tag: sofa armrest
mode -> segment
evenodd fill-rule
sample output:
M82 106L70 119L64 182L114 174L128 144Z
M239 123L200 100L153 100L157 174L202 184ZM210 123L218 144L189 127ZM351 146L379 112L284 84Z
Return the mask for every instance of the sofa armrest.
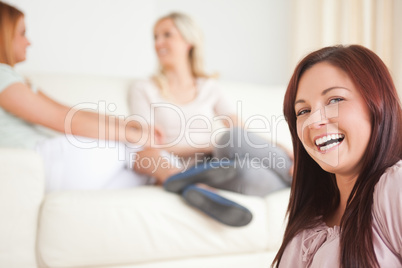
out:
M0 179L0 267L36 267L36 252L35 254L38 215L44 192L44 176L42 162L40 156L33 151L18 149L12 149L0 148L0 170L1 174Z

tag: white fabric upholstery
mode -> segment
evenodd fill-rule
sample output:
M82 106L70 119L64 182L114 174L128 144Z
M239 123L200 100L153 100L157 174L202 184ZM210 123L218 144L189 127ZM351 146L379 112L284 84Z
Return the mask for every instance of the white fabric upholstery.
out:
M213 268L223 268L221 267L239 268L256 267L265 268L270 267L271 261L275 256L274 252L255 253L252 252L244 254L237 254L223 255L204 257L197 257L185 259L177 259L160 262L145 263L136 265L118 266L108 266L108 268L206 268L204 267Z
M44 262L52 267L74 266L99 266L103 264L117 264L145 262L227 254L240 254L246 252L264 252L268 247L269 241L260 237L268 237L268 216L267 205L264 199L255 197L246 197L231 193L225 193L231 198L251 209L254 214L251 224L242 228L227 227L207 217L199 212L184 204L182 199L175 194L165 192L160 187L146 186L133 189L117 191L69 192L47 195L41 214L39 233L39 251Z
M35 267L36 263L35 250L37 227L39 210L42 202L44 189L44 183L43 168L41 160L34 152L15 149L0 149L0 252L0 267Z
M225 267L238 268L251 267L255 268L269 267L281 241L289 193L288 189L274 193L264 198L251 197L223 191L221 193L250 209L255 217L249 226L239 228L224 226L186 205L180 196L166 192L155 186L145 186L123 190L69 191L44 194L45 185L42 159L35 152L12 149L0 149L0 267L22 267L70 268L87 267L118 268L170 268ZM123 116L128 115L126 92L132 79L73 75L30 74L31 80L51 96L67 104L90 108L96 103L98 111ZM247 121L251 115L260 115L249 122L252 128L264 128L262 135L273 137L290 148L290 141L287 127L281 115L283 88L267 88L249 85L222 83L223 88L233 101L240 101L239 115L243 116L243 121Z

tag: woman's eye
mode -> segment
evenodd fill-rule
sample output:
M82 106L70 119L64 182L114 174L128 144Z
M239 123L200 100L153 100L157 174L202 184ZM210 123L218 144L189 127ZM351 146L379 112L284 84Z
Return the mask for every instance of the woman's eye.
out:
M298 111L296 115L297 117L305 114L311 111L307 109L302 109L304 110L300 110L299 113Z
M166 32L165 34L164 32L164 37L170 37L172 35L168 32Z
M344 100L343 98L334 98L330 100L329 103L330 104L332 104L340 102Z

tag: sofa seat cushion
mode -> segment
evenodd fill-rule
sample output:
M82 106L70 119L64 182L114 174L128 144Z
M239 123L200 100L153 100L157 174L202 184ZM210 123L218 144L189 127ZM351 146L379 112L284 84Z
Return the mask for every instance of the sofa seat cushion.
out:
M126 190L56 192L47 195L42 208L38 236L38 253L43 265L50 267L67 267L112 265L127 264L180 258L184 258L266 251L269 245L268 224L269 217L267 208L268 204L264 198L244 196L234 193L220 192L224 195L251 209L254 216L252 222L244 227L229 227L217 222L185 204L182 198L178 195L166 192L159 187L151 186L145 186Z

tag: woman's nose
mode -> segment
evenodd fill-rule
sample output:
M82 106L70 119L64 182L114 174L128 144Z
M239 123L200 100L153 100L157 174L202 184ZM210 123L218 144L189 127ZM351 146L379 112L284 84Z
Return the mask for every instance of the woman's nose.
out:
M311 129L317 129L322 127L328 124L329 122L328 118L325 111L324 107L320 109L319 109L312 113L305 123Z
M162 45L163 41L163 38L159 36L157 36L156 38L155 36L154 42L156 47Z

